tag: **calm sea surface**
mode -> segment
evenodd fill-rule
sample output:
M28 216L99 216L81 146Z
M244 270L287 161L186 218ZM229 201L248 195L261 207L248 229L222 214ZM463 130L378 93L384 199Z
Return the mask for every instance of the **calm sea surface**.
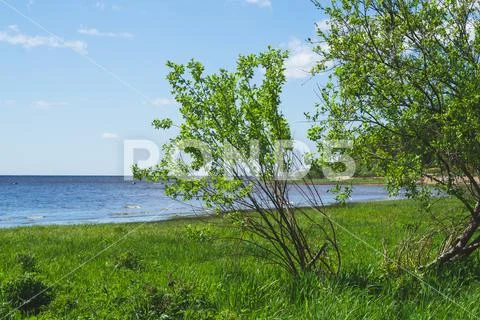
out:
M161 184L151 184L140 182L124 181L123 177L47 176L0 176L0 227L9 227L27 225L94 223L146 221L164 220L177 216L188 216L205 214L199 202L182 203L166 197ZM383 186L355 186L351 201L360 201L383 200L389 198ZM334 196L328 192L329 186L317 186L322 195L322 199L325 204L333 203ZM297 194L293 194L292 199L297 204L301 204L301 197Z

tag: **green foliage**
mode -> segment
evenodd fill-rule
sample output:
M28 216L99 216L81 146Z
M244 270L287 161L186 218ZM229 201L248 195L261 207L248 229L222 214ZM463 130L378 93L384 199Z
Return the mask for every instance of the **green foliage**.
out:
M41 278L35 274L31 273L27 273L16 277L6 282L2 287L3 295L12 308L17 308L25 314L36 314L47 307L53 299L53 293L50 287L45 284Z
M217 313L214 305L209 301L207 296L201 293L194 285L171 279L166 289L161 289L151 286L146 286L146 299L145 304L135 311L135 315L140 318L157 319L189 319L210 320L219 319L214 316Z
M351 196L352 190L353 192L352 186L348 186L337 184L328 191L334 194L335 194L335 200L338 204L345 205L347 201Z
M396 0L392 1L374 0L334 1L323 9L329 18L330 30L318 33L323 43L317 49L322 58L315 72L331 69L330 83L323 88L317 114L310 117L321 122L309 131L311 138L320 142L324 139L347 139L354 142L354 148L347 152L360 163L370 165L380 176L385 176L389 191L395 195L403 188L409 196L428 200L428 195L436 195L435 189L461 200L472 216L470 220L459 219L456 223L464 228L465 238L458 234L448 235L459 240L445 248L446 260L470 254L477 246L480 240L472 237L480 217L480 185L478 179L480 175L480 113L478 107L480 103L480 35L480 6L477 0ZM425 180L433 183L428 187L417 182ZM457 244L461 250L456 252L451 251Z
M465 32L474 25L478 27L479 9L478 4L471 0L453 1L414 1L410 0L382 1L366 1L350 0L340 2L334 1L332 6L324 10L330 17L331 30L321 35L328 45L328 53L318 49L322 53L323 65L333 60L335 64L331 85L327 85L322 92L322 102L319 106L321 112L328 112L329 118L322 123L320 136L318 130L311 129L312 136L345 137L355 141L356 158L375 162L377 170L386 176L393 191L402 187L414 190L418 179L423 177L433 166L453 176L464 176L469 172L476 176L479 165L480 142L478 136L480 125L478 109L480 81L478 75L478 60L480 56L479 37ZM452 194L459 188L454 183L444 185Z
M129 251L125 252L123 252L120 254L116 256L114 264L115 268L120 269L124 269L137 270L142 268L142 263L138 256L134 253Z
M19 253L16 255L16 259L19 264L24 272L35 272L37 268L35 256L30 253Z
M206 75L202 63L192 60L185 66L168 61L167 65L171 70L167 77L172 89L172 94L180 105L183 122L179 127L179 134L164 146L165 156L156 167L149 170L141 170L135 166L133 175L137 178L145 178L151 181L169 181L164 190L168 195L186 200L197 198L203 200L209 207L220 209L231 204L236 199L244 197L251 191L251 184L242 179L249 175L257 174L263 179L271 179L275 177L275 148L277 140L291 139L290 130L286 120L279 110L280 96L285 79L283 63L288 54L271 48L265 52L258 55L239 56L236 71L232 72L222 69L216 74ZM193 160L189 163L174 158L174 152L180 146ZM169 119L157 120L153 122L155 128L169 129L174 123ZM197 170L208 164L206 176L202 177L195 175ZM249 162L248 159L258 155L258 163ZM246 170L240 170L239 163L247 166ZM257 84L257 79L263 72L263 79ZM263 170L255 170L259 165ZM257 146L253 141L259 141ZM208 158L203 157L208 153Z
M333 267L331 256L340 259L333 226L321 208L319 194L312 190L304 191L312 186L287 185L287 180L294 175L296 161L303 163L302 155L296 158L289 124L280 109L282 88L286 80L284 64L288 53L269 47L264 53L238 56L235 72L221 69L216 73L205 75L205 67L194 59L185 65L167 62L170 72L167 77L175 100L179 103L182 122L178 127L178 133L163 147L164 155L159 164L149 169L134 168L134 178L165 182L165 194L185 201L197 199L209 209L219 213L255 211L259 216L236 215L242 228L244 240L254 243L268 254L258 255L283 267L293 274L307 270L314 270L319 273L338 273L339 262ZM324 237L325 244L311 243L305 234L305 230L298 222L298 216L307 214L300 209L295 211L289 198L290 190L295 187L304 189L299 192L324 220L321 224L314 225ZM153 121L156 128L169 128L173 123L169 119ZM203 238L209 236L190 228L186 234L192 237ZM176 151L183 151L180 157Z
M155 119L152 123L153 127L157 129L168 129L172 127L173 123L173 121L172 120L167 118L168 119Z
M185 228L185 233L188 239L195 240L195 241L204 242L209 241L213 239L212 230L210 225L203 226L188 224Z

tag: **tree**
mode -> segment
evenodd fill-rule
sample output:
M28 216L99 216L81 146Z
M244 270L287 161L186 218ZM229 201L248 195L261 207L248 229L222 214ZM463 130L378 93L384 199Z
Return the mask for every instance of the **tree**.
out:
M480 2L475 0L334 0L330 6L322 7L319 0L315 4L329 16L329 30L319 32L320 39L316 50L321 54L321 61L313 72L331 71L329 84L321 90L321 103L312 119L319 122L310 129L310 136L315 139L327 138L350 139L355 143L352 152L356 160L375 164L376 171L386 177L389 190L394 194L404 187L408 196L426 199L436 191L458 198L468 213L468 217L456 221L454 230L449 232L443 246L434 263L440 265L468 255L480 247L480 186L479 182L480 168L480 23ZM429 186L417 183L422 180L433 182ZM327 119L321 119L321 114L328 114Z
M261 249L265 257L281 265L292 274L308 271L336 273L341 265L333 226L320 205L320 196L315 188L306 184L287 181L292 178L296 181L309 171L293 144L289 125L279 109L281 92L285 82L284 63L287 56L285 52L269 48L264 54L239 56L235 73L222 69L217 74L205 75L203 64L192 60L186 66L170 62L166 63L171 71L167 78L172 88L172 94L181 106L180 111L184 121L178 126L178 134L164 146L164 157L156 167L147 169L134 168L134 177L154 181L164 181L167 195L184 200L200 199L205 206L233 219L249 235L243 240ZM294 191L301 196L304 205L309 205L311 209L295 208L291 196ZM158 129L169 129L174 123L168 119L156 119L152 124ZM319 227L313 237L304 229L313 225ZM309 216L313 211L315 218Z

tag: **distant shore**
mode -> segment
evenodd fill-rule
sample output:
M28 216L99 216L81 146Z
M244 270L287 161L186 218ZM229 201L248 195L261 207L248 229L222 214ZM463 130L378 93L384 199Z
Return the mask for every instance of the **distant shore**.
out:
M353 178L336 181L331 179L323 178L314 178L306 179L305 181L310 184L323 185L333 185L338 184L345 185L349 184L356 185L385 185L384 177L353 177Z

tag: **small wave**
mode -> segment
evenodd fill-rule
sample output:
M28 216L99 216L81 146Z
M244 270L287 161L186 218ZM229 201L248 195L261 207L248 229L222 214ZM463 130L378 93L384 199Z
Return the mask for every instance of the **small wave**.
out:
M134 216L137 215L132 213L126 212L117 212L115 213L111 213L110 216Z
M123 211L108 213L112 217L136 217L149 216L153 216L164 215L164 212L169 210L167 209L157 209L159 210L147 211L127 211Z
M45 216L41 215L35 215L31 216L28 216L27 219L30 220L40 220L45 218Z
M130 205L128 204L124 206L124 208L129 209L139 209L143 208L139 205Z
M114 213L110 213L109 216L113 218L138 218L150 216L152 215L147 212L118 212Z

